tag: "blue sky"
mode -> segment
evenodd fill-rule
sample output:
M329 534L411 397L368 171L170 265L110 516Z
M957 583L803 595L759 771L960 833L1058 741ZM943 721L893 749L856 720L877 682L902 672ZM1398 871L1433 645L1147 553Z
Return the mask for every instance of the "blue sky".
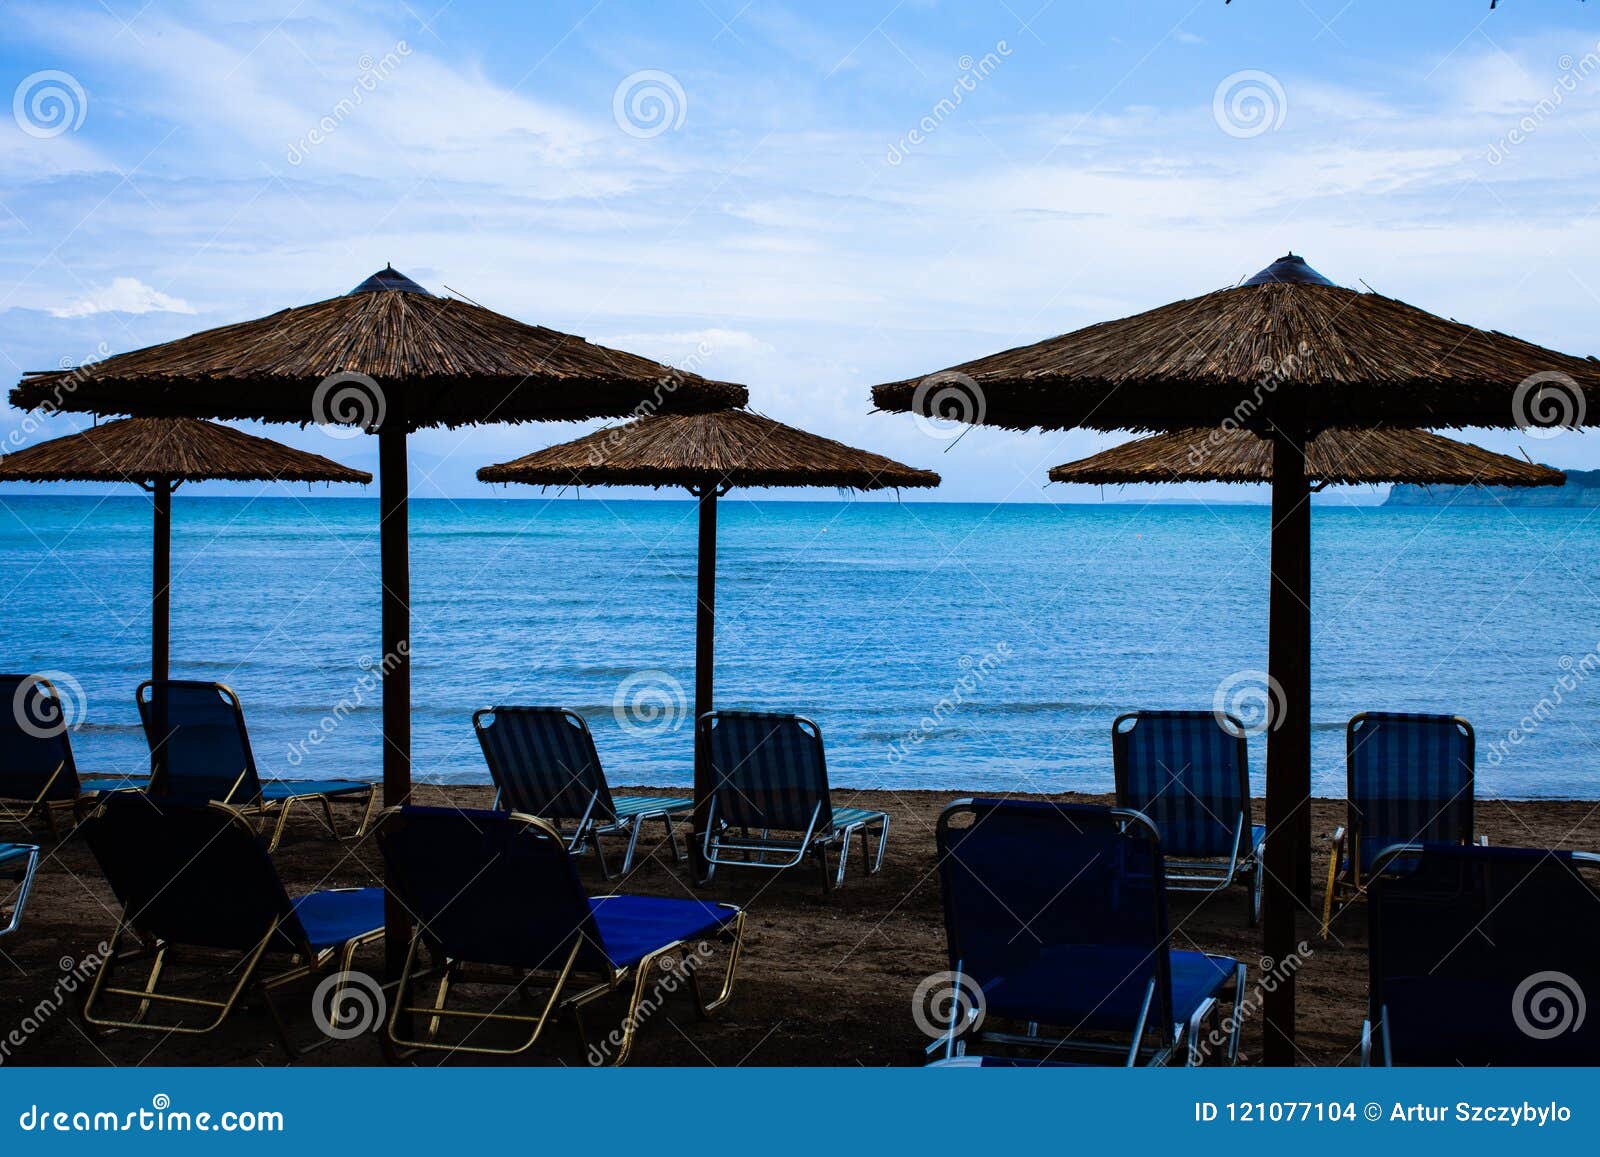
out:
M1122 439L1092 432L934 436L907 417L871 414L867 387L1233 283L1291 248L1332 278L1579 354L1600 353L1600 5L1567 0L1407 0L1112 2L651 3L322 3L10 2L0 5L0 74L14 101L0 131L0 379L114 352L343 292L388 261L437 291L447 287L504 313L748 384L758 411L944 473L943 500L1097 500L1098 491L1045 486L1045 469ZM417 495L494 496L472 478L476 468L579 433L582 426L524 425L422 433L414 441ZM1483 431L1478 441L1567 466L1600 467L1600 441L1573 433L1546 440ZM270 435L370 468L373 440L274 426ZM72 426L63 416L32 434L6 409L0 433L28 442ZM1169 488L1168 498L1250 499L1246 488Z

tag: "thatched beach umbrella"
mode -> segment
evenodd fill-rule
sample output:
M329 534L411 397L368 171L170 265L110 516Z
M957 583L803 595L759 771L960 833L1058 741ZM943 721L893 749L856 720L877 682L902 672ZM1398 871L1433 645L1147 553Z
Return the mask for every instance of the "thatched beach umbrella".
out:
M1306 447L1306 477L1313 486L1397 483L1528 487L1564 484L1565 473L1425 431L1392 429L1332 429L1314 435ZM1201 429L1195 428L1137 439L1050 470L1049 480L1062 483L1113 484L1195 482L1268 483L1272 480L1272 442L1243 429Z
M159 685L169 678L172 494L182 483L212 480L371 483L372 476L325 458L218 424L189 418L136 418L108 422L0 457L0 481L41 482L82 481L136 483L152 496L154 533L151 614L151 678Z
M517 482L550 486L623 485L684 487L699 500L699 524L694 719L713 709L717 499L733 487L830 487L863 490L935 487L940 476L798 429L742 409L695 415L657 415L599 431L585 437L479 470L478 477L485 482ZM696 801L709 798L708 770L695 761ZM694 831L702 832L706 818L697 806Z
M1166 431L1227 425L1247 428L1269 441L1273 463L1269 674L1284 695L1281 720L1269 736L1266 768L1269 840L1263 926L1266 953L1285 960L1295 944L1296 895L1309 893L1310 676L1309 499L1306 447L1318 432L1331 428L1580 425L1600 420L1600 364L1446 319L1380 294L1339 288L1292 253L1236 286L958 365L934 375L883 384L872 390L877 407L1012 428ZM1266 997L1266 1061L1293 1063L1294 988L1292 975Z
M428 426L621 416L638 411L710 409L745 403L744 387L713 381L546 328L529 325L464 300L436 296L389 266L344 295L112 357L74 369L27 374L11 396L15 405L116 414L260 419L264 421L342 423L375 432L379 440L383 662L384 804L406 803L411 783L410 670L407 435ZM409 933L404 912L390 905L388 948L391 965L397 971Z

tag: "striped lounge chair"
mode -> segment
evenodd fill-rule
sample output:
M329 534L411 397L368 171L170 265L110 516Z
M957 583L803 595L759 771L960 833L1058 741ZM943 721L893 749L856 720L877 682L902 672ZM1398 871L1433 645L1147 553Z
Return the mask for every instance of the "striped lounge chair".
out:
M589 896L562 835L545 819L514 813L406 806L387 810L376 830L394 894L416 923L388 1019L388 1040L401 1048L481 1055L519 1055L534 1046L553 1017L624 989L631 993L626 1013L607 1037L591 1044L588 1057L592 1064L625 1062L638 1028L678 986L672 979L687 980L700 1014L708 1016L732 996L746 914L736 905L673 897L630 895ZM701 990L698 966L707 963L713 940L727 945L728 958L719 993L708 1000Z
M15 886L8 892L0 894L0 938L16 931L21 922L37 867L40 850L37 845L0 843L0 879L10 879Z
M696 737L711 780L703 849L708 881L719 866L783 869L799 866L809 854L818 856L825 891L844 883L850 839L859 832L868 876L882 867L889 828L889 815L879 810L832 806L822 738L816 723L794 714L715 710L700 717ZM830 873L826 851L838 844L839 860L836 873ZM868 841L876 835L875 852Z
M1231 1064L1237 1057L1246 966L1232 957L1173 948L1167 915L1162 852L1154 823L1127 808L965 798L946 807L935 830L949 960L945 992L964 996L935 1002L933 1013L949 1018L941 1025L930 1017L920 1026L927 1034L940 1033L928 1050L953 1058L974 1044L979 1052L1009 1048L1037 1060L1119 1062L1127 1066L1201 1063L1207 1051L1200 1035L1207 1021L1219 1021L1208 1038ZM1221 1021L1224 998L1231 995L1232 1015Z
M127 779L111 776L80 777L74 758L65 706L55 686L43 675L0 674L0 801L19 806L0 808L0 818L23 825L40 818L52 835L59 835L58 814L71 821L82 804L98 790L144 785L143 779Z
M684 860L686 852L680 850L674 821L691 813L694 802L689 798L649 796L613 797L588 725L578 713L560 707L498 706L476 711L472 721L496 788L495 809L542 817L564 833L569 851L580 854L592 842L606 878L612 878L600 835L625 835L629 838L620 871L624 876L631 870L642 828L647 821L660 820L677 859Z
M1333 834L1323 911L1322 934L1326 938L1337 907L1362 896L1380 854L1392 845L1426 843L1473 844L1475 740L1471 725L1459 716L1372 712L1355 715L1347 724L1347 823Z
M332 803L355 803L362 811L353 839L364 836L376 808L377 784L351 780L262 780L258 774L240 700L234 692L223 684L200 681L171 681L164 683L166 725L158 721L157 684L147 680L137 689L138 708L152 755L151 793L220 802L258 815L264 823L275 816L267 851L277 850L293 804L320 804L329 831L337 836Z
M1368 890L1369 1010L1362 1037L1362 1064L1390 1066L1600 1066L1600 1021L1591 1005L1600 991L1600 922L1592 918L1600 899L1600 855L1586 852L1448 844L1414 845L1388 849L1377 857Z
M1240 879L1249 886L1248 916L1252 926L1259 920L1263 878L1261 864L1267 828L1252 823L1246 732L1240 720L1208 711L1144 711L1121 715L1113 722L1112 741L1118 806L1140 812L1156 824L1165 858L1168 890L1215 893Z

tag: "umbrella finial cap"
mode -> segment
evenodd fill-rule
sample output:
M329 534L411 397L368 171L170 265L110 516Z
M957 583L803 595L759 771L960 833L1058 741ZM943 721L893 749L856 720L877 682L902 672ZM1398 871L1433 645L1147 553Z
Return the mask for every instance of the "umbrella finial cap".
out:
M376 272L351 291L350 295L372 292L406 292L432 296L423 286L393 268L392 263L386 263L385 269Z
M1257 286L1267 284L1309 284L1331 286L1333 282L1308 265L1303 257L1297 256L1290 251L1259 272L1242 282L1242 286Z

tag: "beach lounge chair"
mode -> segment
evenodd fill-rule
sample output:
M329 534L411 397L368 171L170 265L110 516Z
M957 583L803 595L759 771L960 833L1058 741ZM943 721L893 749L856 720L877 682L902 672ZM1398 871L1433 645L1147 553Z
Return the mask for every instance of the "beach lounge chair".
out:
M703 847L709 881L718 866L782 869L795 867L814 854L821 865L824 892L844 883L850 839L859 832L868 876L881 870L889 829L889 815L879 810L832 806L821 731L813 721L794 714L739 711L711 711L699 718L696 738L710 767L712 786ZM826 854L833 844L840 850L837 872L831 875ZM875 852L868 842L876 835Z
M984 1043L1044 1051L1044 1059L1070 1059L1079 1056L1119 1059L1127 1066L1170 1063L1182 1048L1187 1064L1198 1064L1210 1050L1201 1042L1201 1030L1230 990L1234 1012L1228 1032L1217 1026L1205 1039L1232 1063L1237 1057L1245 965L1227 956L1173 949L1167 922L1162 856L1155 824L1135 811L1094 806L965 798L948 805L938 820L936 836L952 986L976 985L982 1000L948 1002L950 1022L938 1047L948 1056L964 1051L969 1037ZM984 1028L996 1020L1024 1026L1021 1032ZM960 1024L964 1009L983 1016Z
M104 963L94 979L82 1011L84 1022L97 1028L203 1035L221 1025L254 981L291 1055L305 1050L294 1045L272 995L285 984L323 972L341 977L328 1008L341 1009L339 990L359 947L382 940L385 898L381 888L319 890L290 899L247 817L226 804L129 791L102 796L80 829L122 908ZM186 957L209 959L221 953L228 967L221 991L200 995L161 988ZM123 988L116 975L137 960L149 960L145 979ZM130 932L142 943L138 951L120 951ZM269 964L288 966L264 976ZM156 1009L172 1015L150 1018Z
M293 804L320 804L330 832L338 837L331 804L348 802L361 808L361 818L352 840L364 836L377 805L377 784L350 780L262 780L258 775L241 704L236 694L223 684L200 681L171 681L165 684L167 721L164 731L156 719L155 684L146 680L137 691L138 706L155 765L150 788L153 793L219 801L257 814L264 823L275 816L267 851L277 850Z
M744 912L736 906L688 899L630 895L587 896L561 833L548 820L515 813L410 807L387 810L378 822L378 838L396 897L416 922L388 1025L389 1040L401 1048L498 1055L520 1054L535 1045L550 1019L564 1008L576 1009L625 986L632 992L616 1032L590 1049L590 1058L621 1065L628 1056L637 1028L680 983L691 987L701 1013L707 1015L730 999L742 944ZM497 980L533 1000L537 1012L507 1011L501 998L486 1007L450 1007L449 999L464 984L492 984ZM729 957L719 995L704 1000L691 956L702 960L712 939L727 942ZM427 975L419 970L418 948L426 946L437 963L435 993L417 1002L413 994ZM483 1031L487 1025L516 1030L523 1038L500 1044ZM464 1034L440 1034L445 1021L467 1022ZM542 1002L531 995L540 986L546 990ZM685 961L672 969L670 957Z
M1263 878L1261 868L1266 826L1253 824L1245 728L1238 719L1208 711L1143 711L1119 715L1111 730L1118 806L1142 813L1157 826L1164 856L1168 891L1219 892L1237 880L1246 881L1249 890L1248 915L1251 926L1259 920Z
M1467 720L1449 715L1371 712L1356 715L1347 724L1347 823L1333 834L1322 919L1322 937L1327 938L1336 910L1363 895L1378 854L1391 845L1421 843L1470 843L1474 841L1474 732Z
M1600 922L1593 918L1600 900L1600 854L1451 844L1392 847L1376 856L1369 891L1369 1011L1362 1038L1362 1064L1442 1066L1592 1066L1600 1064L1600 1018L1590 1006L1600 994Z
M42 675L0 674L0 800L21 807L0 807L0 819L26 826L40 818L53 836L59 836L58 815L73 821L81 804L97 791L126 786L145 786L144 780L109 777L80 778L74 758L65 708L55 684Z
M573 711L555 707L501 706L477 710L472 720L496 789L495 808L544 818L566 833L569 851L580 853L592 842L605 877L612 878L600 835L627 835L628 841L620 873L626 875L631 869L642 828L647 821L660 819L677 860L687 858L678 841L674 820L687 817L694 806L691 798L659 797L612 797L587 721Z
M14 886L7 893L0 893L0 938L14 932L20 925L37 867L40 850L36 845L0 843L0 879L10 879Z

